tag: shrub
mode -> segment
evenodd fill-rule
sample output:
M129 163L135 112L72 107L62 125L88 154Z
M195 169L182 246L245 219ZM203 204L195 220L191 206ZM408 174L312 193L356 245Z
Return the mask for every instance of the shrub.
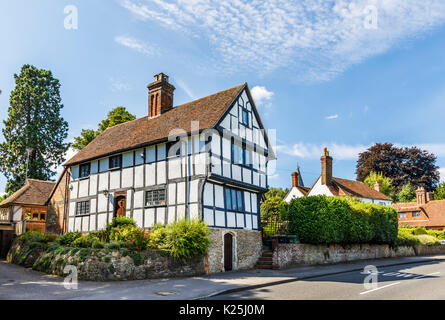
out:
M430 246L431 245L439 245L440 243L437 238L436 238L433 236L425 234L423 234L415 236L420 240L422 244Z
M152 228L151 231L148 236L147 248L152 249L163 249L164 243L165 245L166 231L166 227L164 226L159 226L159 225L155 227L157 228Z
M92 237L84 236L82 236L73 241L71 245L72 247L83 248L88 248L92 247L93 241L94 241Z
M119 241L113 241L109 243L104 244L106 249L115 250L119 250L121 247L121 242Z
M414 246L420 244L422 244L421 240L416 236L412 234L412 230L410 230L407 228L399 228L396 243L397 246Z
M260 211L261 218L262 220L266 220L272 217L277 217L284 218L282 213L285 212L286 206L286 204L281 197L277 196L275 196L267 199L261 204Z
M118 227L112 228L109 236L110 240L115 241L121 241L124 245L130 249L137 250L141 250L145 248L147 244L148 240L143 230L135 226L129 224Z
M414 229L413 232L414 235L427 235L428 233L425 227L418 227Z
M137 226L135 221L131 218L127 217L116 217L112 219L112 222L107 225L107 231L110 232L112 228L127 226L132 226L136 227Z
M42 238L42 242L46 243L50 243L55 241L58 237L58 235L54 234L44 234Z
M32 242L42 242L43 238L43 234L42 234L38 232L26 232L21 235L20 236L20 240L23 242L31 243Z
M74 241L79 238L82 237L82 234L78 232L69 232L61 236L56 240L60 245L67 246L71 246Z
M185 259L206 254L207 250L211 243L209 237L210 232L208 226L203 221L197 220L192 220L190 221L185 219L180 221L172 223L165 228L165 237L164 244L160 247L166 248L175 259L180 259L185 260Z
M105 243L101 241L97 240L94 240L91 247L95 249L101 249L105 247Z
M287 214L289 221L287 228L288 233L298 235L301 243L324 244L373 243L381 243L394 244L396 240L398 227L397 214L393 208L384 206L365 203L344 198L320 196L306 197L292 200L289 205Z

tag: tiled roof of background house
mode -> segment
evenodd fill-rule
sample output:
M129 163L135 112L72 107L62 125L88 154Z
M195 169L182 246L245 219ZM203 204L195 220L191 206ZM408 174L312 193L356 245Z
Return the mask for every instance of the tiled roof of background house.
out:
M427 202L426 204L419 205L415 202L409 203L401 203L393 204L393 206L398 212L402 212L423 211L429 219L427 220L420 220L412 219L408 221L403 221L407 224L414 226L437 227L445 227L445 200L435 200Z
M393 200L391 198L376 190L370 187L363 182L338 178L333 177L332 180L333 184L330 189L334 196L344 196L342 195L351 196L357 196L365 198L377 199L391 201Z
M191 132L191 121L199 121L199 130L212 128L215 126L237 97L248 84L243 84L221 92L175 107L156 117L150 118L147 116L109 128L104 131L89 144L63 165L68 166L131 149L142 147L155 142L165 140L173 129L181 129L189 133Z
M0 206L4 206L12 204L31 205L45 205L48 198L56 183L55 182L38 180L32 179L27 179L25 186L17 191L12 195L0 203Z

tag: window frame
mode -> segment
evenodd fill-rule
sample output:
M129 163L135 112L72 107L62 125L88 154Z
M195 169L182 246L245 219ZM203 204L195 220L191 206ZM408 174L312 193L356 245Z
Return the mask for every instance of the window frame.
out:
M236 212L240 213L244 213L245 211L244 195L242 190L235 189L233 188L225 187L224 195L225 197L224 201L225 205L225 210L228 211Z
M114 170L121 169L122 167L122 154L118 155L117 155L109 157L109 170ZM112 166L112 163L114 159L119 159L119 166Z
M82 216L89 215L91 211L91 207L90 200L86 200L88 201L80 201L76 202L76 205L75 216Z
M29 222L35 222L46 223L47 217L47 208L39 207L24 207L23 210L23 215L25 220ZM35 219L34 216L36 213L37 217ZM42 215L44 215L44 217L42 220ZM25 217L28 215L29 213L29 217Z
M405 213L399 213L398 218L401 219L406 219L407 218L407 214Z
M144 206L145 208L166 206L167 204L167 195L166 188L164 188L160 189L146 190L144 193ZM151 194L151 199L149 202L149 196ZM164 195L161 198L160 195ZM156 198L155 200L155 196L156 194Z
M79 165L79 177L80 179L89 177L91 174L91 163L85 163L87 164L83 164ZM87 174L83 174L83 168L87 168Z
M420 211L413 211L412 214L412 218L415 219L420 218L421 216Z
M242 108L241 115L241 124L247 127L249 127L249 112L246 108L242 107L241 110ZM245 117L246 115L246 119Z

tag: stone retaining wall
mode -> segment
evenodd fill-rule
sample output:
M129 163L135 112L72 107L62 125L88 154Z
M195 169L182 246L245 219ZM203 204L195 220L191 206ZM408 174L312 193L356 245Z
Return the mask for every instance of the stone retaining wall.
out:
M438 254L445 254L445 245L437 246L433 246L419 245L415 247L399 247L395 249L387 245L371 245L367 244L359 245L349 245L344 247L340 245L322 245L300 244L278 244L275 248L273 254L273 262L274 268L285 268L300 265L330 264L367 259L373 259L397 257L418 256Z
M205 275L205 266L203 257L199 257L185 261L175 260L169 254L154 250L138 252L130 252L124 249L119 250L75 248L62 247L53 251L47 251L46 245L24 243L16 239L13 244L7 256L7 261L13 263L27 267L31 267L35 270L55 275L64 276L64 268L68 265L73 265L77 267L78 275L78 280L101 281L126 280L136 280L160 278Z

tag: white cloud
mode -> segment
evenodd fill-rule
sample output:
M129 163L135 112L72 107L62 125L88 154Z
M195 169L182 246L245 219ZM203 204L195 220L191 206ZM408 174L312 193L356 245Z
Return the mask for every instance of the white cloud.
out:
M251 92L253 99L258 107L262 105L267 101L270 101L274 95L274 92L269 91L263 86L256 86L252 88ZM270 107L270 104L265 105Z
M196 95L195 95L185 82L180 79L175 77L174 79L177 84L189 97L190 98L194 100L197 99Z
M439 168L440 177L440 181L443 182L445 182L445 168Z
M118 79L111 77L109 80L111 87L112 91L127 91L131 90L131 88L130 84L127 83L119 79Z
M149 45L146 43L142 41L135 38L124 36L116 36L115 38L115 42L119 44L129 48L143 54L152 56L154 55L158 55L159 49L154 45Z
M330 120L334 119L338 119L340 117L338 116L340 115L337 114L333 115L325 117L325 119Z
M265 73L281 68L303 81L323 81L332 79L352 65L359 63L366 59L385 52L405 40L409 40L443 24L445 20L445 2L441 0L304 0L297 1L279 0L253 0L248 2L237 0L140 0L120 0L121 5L141 20L157 21L161 25L174 30L178 30L209 41L216 54L215 61L227 68L232 68L232 72L238 72L243 69ZM365 10L370 4L377 9L377 29L371 29L364 26L368 15Z
M358 158L358 154L366 150L370 146L360 145L351 145L331 143L322 144L318 145L309 143L297 143L290 146L284 145L277 146L277 151L289 155L301 158L310 159L318 159L322 156L324 147L327 147L330 153L330 155L336 159L343 160L355 160Z

